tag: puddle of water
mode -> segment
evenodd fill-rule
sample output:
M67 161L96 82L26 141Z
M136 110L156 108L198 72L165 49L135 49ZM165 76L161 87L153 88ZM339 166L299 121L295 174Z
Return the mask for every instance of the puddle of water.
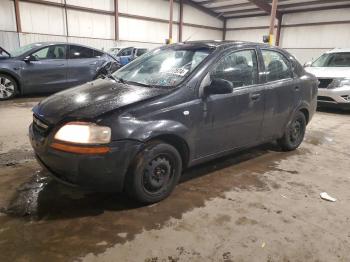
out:
M9 216L0 216L0 226L8 229L0 233L0 257L14 260L24 256L28 258L28 251L31 260L38 261L44 257L53 261L71 260L89 253L101 253L107 248L133 239L135 235L145 230L157 229L165 225L170 218L181 218L183 214L195 208L204 206L206 201L216 197L224 197L225 192L232 190L272 190L279 185L271 185L262 175L276 165L276 161L280 161L291 155L308 153L303 150L286 153L275 152L275 146L266 145L264 146L229 156L189 169L184 173L180 183L169 198L159 203L149 206L143 206L119 194L86 192L78 189L66 187L47 177L44 172L35 173L30 179L21 185L18 184L12 198L3 210ZM12 187L16 181L10 181ZM20 238L17 232L22 232ZM11 243L16 242L15 246ZM1 243L5 238L5 242Z
M38 198L41 191L44 190L47 185L50 178L45 175L40 171L37 171L32 177L30 181L23 184L18 188L16 193L6 208L2 208L1 212L9 215L20 216L30 216L35 218L38 214L37 211L39 202Z
M305 139L305 142L309 143L316 146L328 143L332 143L333 141L333 139L331 135L321 131L314 131L314 130L308 133Z

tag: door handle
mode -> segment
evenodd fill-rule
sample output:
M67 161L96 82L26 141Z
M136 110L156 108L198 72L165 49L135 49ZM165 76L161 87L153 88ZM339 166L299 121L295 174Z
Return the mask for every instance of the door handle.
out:
M56 65L59 66L64 66L66 64L58 64L60 65Z
M258 93L254 93L256 94L253 94L250 96L251 100L255 101L259 99L261 95Z
M295 88L296 91L299 91L300 89L297 85Z

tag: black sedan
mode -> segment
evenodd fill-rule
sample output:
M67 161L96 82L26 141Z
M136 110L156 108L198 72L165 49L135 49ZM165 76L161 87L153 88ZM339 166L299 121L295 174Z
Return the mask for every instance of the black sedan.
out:
M20 94L52 93L90 81L102 75L107 71L114 71L119 68L119 64L115 58L108 54L96 49L76 44L72 44L52 42L47 42L43 43L35 43L23 46L9 53L0 47L0 101L11 98Z
M184 168L198 164L241 149L276 140L283 150L295 150L303 140L306 127L316 110L317 80L313 75L306 73L301 65L287 51L267 45L243 42L231 42L203 41L181 43L158 48L135 60L112 75L51 96L45 99L34 108L34 120L30 127L30 139L38 160L55 178L64 183L100 190L125 191L140 201L150 203L162 200L169 195L177 183Z

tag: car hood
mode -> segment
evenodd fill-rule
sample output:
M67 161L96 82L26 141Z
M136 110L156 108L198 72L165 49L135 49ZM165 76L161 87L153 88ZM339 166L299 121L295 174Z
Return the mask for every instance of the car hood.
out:
M306 67L305 70L310 73L314 75L318 78L350 78L350 67Z
M15 58L7 56L2 55L2 57L0 54L0 62L1 62L15 61Z
M38 105L33 108L34 113L51 124L55 124L65 118L84 119L91 119L108 112L123 107L152 98L169 93L172 90L163 88L154 88L129 85L118 83L108 79L99 79L92 82L54 94L41 101Z

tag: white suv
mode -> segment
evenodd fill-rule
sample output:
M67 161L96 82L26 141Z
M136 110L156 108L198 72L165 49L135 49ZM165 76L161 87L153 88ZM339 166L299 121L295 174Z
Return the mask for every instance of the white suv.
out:
M325 53L313 62L305 63L305 70L310 73L315 75L318 79L320 83L318 90L318 106L334 106L346 109L350 109L350 49L335 49Z

